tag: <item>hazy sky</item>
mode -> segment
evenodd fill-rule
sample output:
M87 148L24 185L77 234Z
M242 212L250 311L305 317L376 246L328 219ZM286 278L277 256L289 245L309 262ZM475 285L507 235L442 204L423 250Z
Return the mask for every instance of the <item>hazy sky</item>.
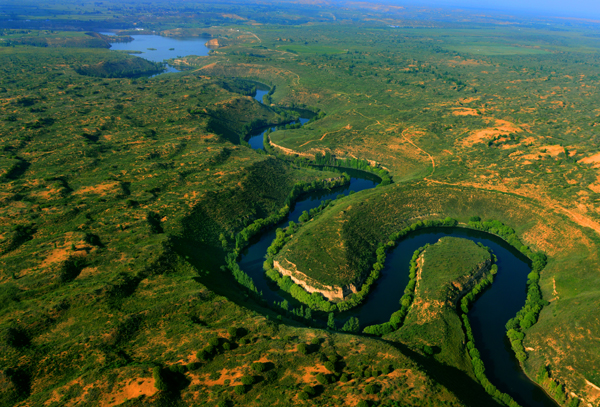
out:
M427 0L413 0L411 3L415 5L428 3L433 5L465 7L491 10L525 12L541 16L563 16L596 19L600 20L600 0L500 0Z

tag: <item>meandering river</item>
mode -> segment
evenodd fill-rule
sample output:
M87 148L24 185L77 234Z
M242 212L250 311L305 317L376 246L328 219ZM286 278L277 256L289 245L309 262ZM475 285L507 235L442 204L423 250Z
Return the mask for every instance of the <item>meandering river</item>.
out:
M339 316L338 325L351 316L358 317L362 327L388 321L392 313L399 309L399 301L408 282L409 263L414 250L428 243L434 243L444 236L454 236L481 242L492 249L498 258L498 273L492 286L481 295L468 314L477 346L485 365L487 376L500 390L509 394L524 407L558 407L556 403L524 375L511 349L505 334L505 324L524 304L526 297L526 281L530 268L524 256L498 237L485 233L458 227L425 229L414 232L402 239L388 255L379 279L362 305ZM256 286L267 302L287 300L293 308L301 304L281 289L264 275L263 264L267 249L275 237L275 228L284 226L290 221L297 222L302 212L318 207L322 201L335 198L340 194L346 195L352 191L357 192L375 187L377 183L377 177L358 171L346 170L351 176L350 184L331 191L310 193L296 202L286 220L251 241L251 245L243 252L239 261L240 267L253 279ZM112 44L112 50L142 51L141 57L157 63L177 56L208 55L209 49L204 45L208 38L173 38L154 35L133 35L134 42ZM248 141L253 149L263 149L263 138L266 128L250 137ZM261 103L268 90L258 89L254 98ZM179 72L175 68L168 66L166 72ZM301 124L308 122L309 118L299 118ZM108 36L114 33L102 32Z
M359 319L361 327L388 321L393 313L399 309L399 301L409 280L409 263L414 251L428 243L432 244L445 236L459 237L482 243L490 248L497 257L498 273L493 284L476 301L468 314L478 350L484 363L489 380L502 391L509 394L523 407L559 407L539 386L527 378L520 367L507 339L505 325L525 304L527 275L531 271L528 259L518 251L500 238L491 234L460 227L447 228L429 228L416 231L403 238L388 254L385 265L378 280L362 305L339 315L337 322L338 326L353 315ZM265 300L269 303L287 300L291 307L296 308L301 304L264 275L263 264L267 249L275 238L275 226L268 231L254 239L241 256L238 264L252 279ZM290 221L296 222L303 211L318 207L322 201L335 198L338 194L369 189L377 185L375 178L366 179L367 172L352 172L350 185L331 192L309 194L297 202L286 220L277 226L283 226ZM256 149L263 149L263 135L265 130L249 139L250 145ZM266 91L257 91L256 99L260 102Z

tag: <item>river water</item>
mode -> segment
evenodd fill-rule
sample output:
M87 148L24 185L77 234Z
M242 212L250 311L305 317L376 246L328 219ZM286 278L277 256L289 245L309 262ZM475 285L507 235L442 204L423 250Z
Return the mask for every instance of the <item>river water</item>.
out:
M263 265L267 249L275 238L276 228L286 226L291 220L299 224L299 218L303 211L308 211L319 206L321 202L330 199L336 199L339 194L347 195L352 191L357 192L366 189L374 188L377 184L376 177L369 179L361 177L361 171L345 170L351 177L351 181L348 185L324 192L314 192L306 195L300 200L295 203L286 219L251 241L251 245L242 253L239 262L240 267L252 278L259 292L262 291L263 297L268 303L276 301L288 300L292 307L299 307L300 303L285 292L279 289L277 285L265 276Z
M478 350L484 363L489 380L502 391L509 394L523 407L559 407L556 403L545 394L543 390L525 376L516 359L506 336L505 324L523 307L526 299L526 287L527 275L531 270L527 258L514 248L495 235L464 228L455 227L451 228L430 228L416 231L405 237L388 254L381 275L362 305L339 315L336 322L339 327L351 316L357 317L362 327L388 321L393 313L399 309L399 301L409 280L409 264L414 251L428 243L433 244L445 236L459 237L482 243L491 248L498 258L498 273L493 284L476 301L468 314ZM300 307L300 303L282 290L264 274L263 264L267 249L275 238L275 226L267 232L255 238L241 256L238 264L252 279L265 300L269 303L287 300L291 308ZM323 200L334 199L340 193L346 193L351 190L357 192L375 187L376 181L359 178L367 174L361 172L354 172L350 185L330 193L313 193L298 201L287 219L277 226L281 227L291 220L297 223L302 211L318 207ZM262 149L265 129L248 140L253 149ZM255 98L262 103L262 97L268 91L257 91Z
M337 322L339 326L352 315L358 317L362 327L388 321L392 313L399 309L399 301L408 282L409 263L414 251L427 243L433 244L445 236L461 237L482 243L491 248L498 258L498 273L492 286L481 295L468 314L477 346L485 366L487 376L500 390L509 394L524 407L557 407L558 405L524 375L511 349L505 334L505 323L515 315L525 302L527 275L530 269L526 258L504 241L490 234L462 228L430 228L414 232L402 239L388 255L380 277L362 305L340 315ZM347 170L351 177L350 184L331 191L316 192L303 196L301 200L296 202L286 220L252 240L251 244L242 254L239 261L240 267L253 279L256 286L267 302L287 300L291 307L298 307L300 303L281 290L264 274L263 263L267 249L275 238L275 228L285 226L290 220L297 223L302 212L318 207L322 201L335 198L340 194L346 195L352 191L357 192L375 187L377 183L376 179L363 172ZM209 49L204 45L208 38L172 38L153 35L133 35L134 42L112 44L111 49L139 51L144 52L136 55L154 62L160 62L175 57L193 55L208 55ZM250 137L248 141L253 149L263 149L263 138L266 128ZM261 103L268 90L258 89L254 98ZM166 72L179 72L175 68L168 66ZM305 124L309 118L299 118L300 123Z

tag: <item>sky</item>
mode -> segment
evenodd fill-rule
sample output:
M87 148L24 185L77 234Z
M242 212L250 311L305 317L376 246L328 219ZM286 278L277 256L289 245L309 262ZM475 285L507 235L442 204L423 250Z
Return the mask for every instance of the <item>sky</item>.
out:
M425 4L449 7L464 7L478 9L485 9L509 12L528 13L539 16L556 16L575 17L589 19L596 19L600 21L600 0L498 0L414 0L410 3L414 5L425 5Z

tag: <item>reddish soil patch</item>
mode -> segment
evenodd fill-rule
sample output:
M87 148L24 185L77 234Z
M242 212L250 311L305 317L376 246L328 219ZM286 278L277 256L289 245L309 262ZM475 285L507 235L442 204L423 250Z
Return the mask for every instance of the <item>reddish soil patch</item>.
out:
M119 188L119 182L110 182L108 183L99 184L94 186L83 187L74 192L74 194L98 194L102 196L106 196L110 192L115 193Z
M597 167L600 162L600 153L598 153L591 156L587 157L586 157L578 161L579 163L590 164L595 164L594 167Z
M302 382L307 383L316 383L316 375L320 373L327 374L331 373L322 365L318 365L316 366L305 367L304 369L305 371L301 378Z
M192 385L198 385L198 384L210 387L217 385L224 385L227 378L232 383L243 376L243 367L237 367L231 370L223 369L221 370L219 379L213 380L209 379L209 374L199 375L190 375L192 378Z
M469 136L461 141L464 147L470 147L478 143L482 143L501 135L505 135L513 133L517 133L523 130L512 123L504 120L495 120L495 126L490 128L483 129L475 131Z
M455 110L451 113L455 116L478 116L479 114L476 109L470 108L454 108Z
M111 407L120 404L129 399L133 399L144 395L148 397L153 396L157 391L155 384L155 380L152 378L138 378L131 380L117 392L107 395L104 401L99 404L103 407Z

